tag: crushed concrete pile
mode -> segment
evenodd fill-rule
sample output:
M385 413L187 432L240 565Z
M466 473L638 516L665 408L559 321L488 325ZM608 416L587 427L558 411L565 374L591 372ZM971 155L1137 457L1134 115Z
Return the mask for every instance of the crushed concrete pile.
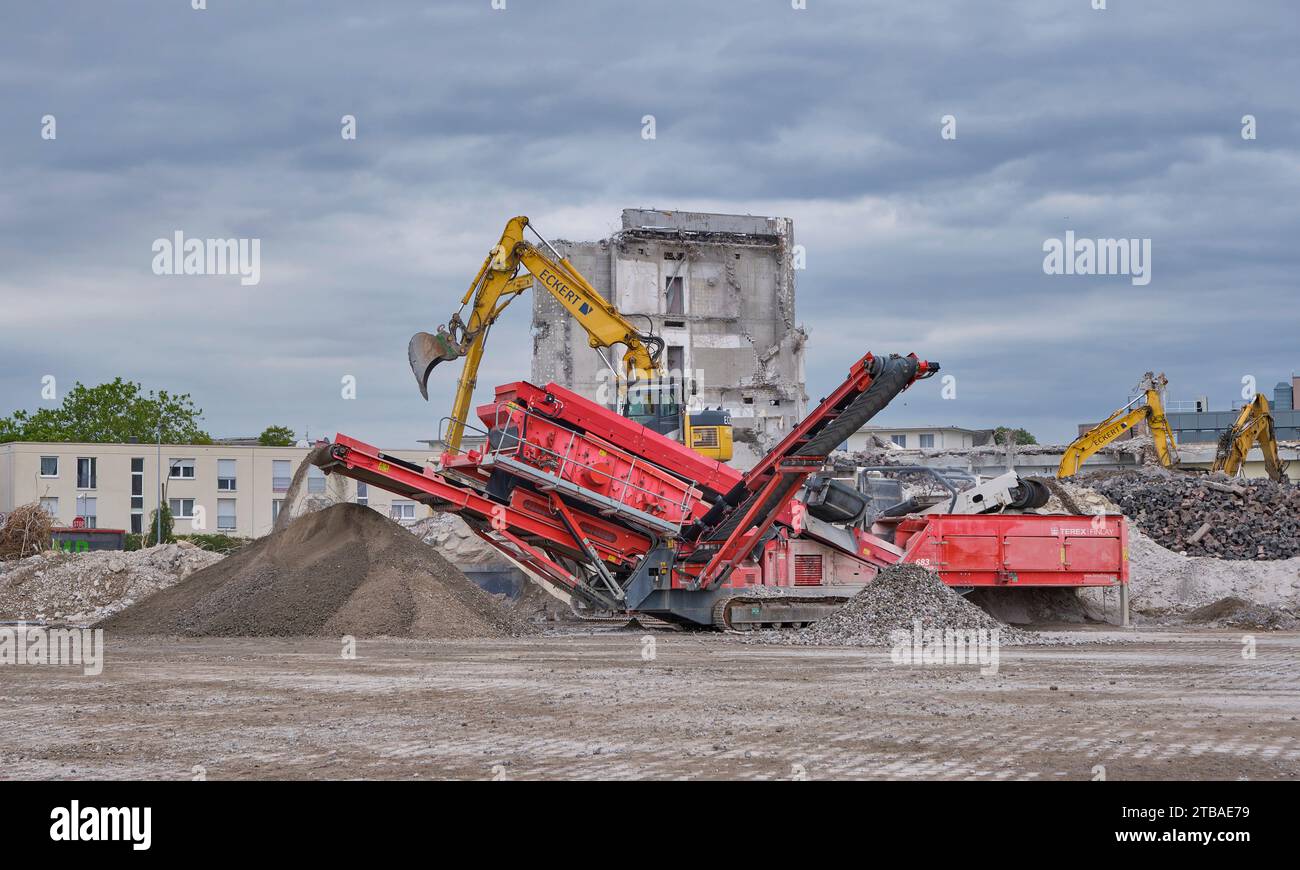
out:
M1300 558L1263 560L1230 559L1207 556L1195 556L1169 549L1143 532L1140 522L1129 516L1130 608L1136 623L1178 623L1190 618L1193 611L1230 599L1244 600L1247 610L1239 616L1243 624L1252 620L1261 628L1285 624L1289 613L1300 607ZM1097 490L1074 481L1056 481L1054 495L1042 512L1097 513L1125 513L1124 509ZM1113 592L1108 601L1101 589L1084 589L1077 593L1088 619L1115 618L1117 603ZM1169 475L1163 471L1113 473L1109 476L1130 476L1163 480ZM1108 478L1107 473L1095 473L1085 479L1093 485ZM1193 621L1204 624L1227 625L1200 616Z
M117 633L195 636L325 636L442 638L503 637L529 633L532 629L506 612L488 593L483 592L432 548L428 547L398 524L367 507L344 503L296 518L288 527L261 539L228 558L104 621L98 626Z
M221 560L221 555L203 550L185 541L130 552L105 551L71 554L53 550L12 562L0 563L0 620L23 620L83 625L98 621Z
M1222 475L1201 476L1157 470L1093 473L1081 481L1116 504L1142 531L1165 547L1193 555L1212 556L1224 559L1284 559L1300 556L1300 488L1293 484L1278 484L1266 479L1234 480Z
M496 549L474 533L461 518L451 513L435 513L434 515L404 526L426 544L435 548L447 559L457 565L507 565L512 564Z
M1229 598L1241 599L1250 607L1276 614L1278 620L1285 622L1288 613L1300 607L1300 558L1251 561L1187 555L1171 551L1146 535L1140 529L1129 526L1130 609L1138 621L1175 621L1196 610ZM1078 594L1099 613L1102 600L1100 589L1084 589Z
M915 621L920 620L922 630L1000 630L999 641L1004 644L1036 643L1033 633L1009 627L954 592L933 573L918 565L900 564L884 569L869 584L831 615L798 632L767 631L756 633L761 641L810 645L872 646L893 644L889 636L896 631L913 632Z

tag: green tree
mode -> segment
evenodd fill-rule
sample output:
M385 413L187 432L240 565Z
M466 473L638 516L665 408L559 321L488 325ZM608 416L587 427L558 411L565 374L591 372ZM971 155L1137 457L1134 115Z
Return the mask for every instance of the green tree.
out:
M143 540L153 544L174 542L174 521L169 505L164 504L160 508L155 508L150 514L150 524L148 529L142 536ZM161 525L161 540L159 540L159 515L160 509L162 514Z
M269 426L259 435L259 444L266 446L292 446L295 442L293 429L286 426Z
M210 436L198 426L202 411L195 407L189 394L172 394L164 390L145 393L140 384L120 378L89 388L78 382L65 395L60 407L41 409L32 414L20 409L9 418L0 418L0 441L90 442L94 443L125 442L133 438L143 441L154 441L160 428L163 442L206 444L211 442Z
M995 444L1007 444L1009 440L1016 445L1033 445L1038 443L1034 435L1023 428L1013 428L1001 426L994 430L993 439Z

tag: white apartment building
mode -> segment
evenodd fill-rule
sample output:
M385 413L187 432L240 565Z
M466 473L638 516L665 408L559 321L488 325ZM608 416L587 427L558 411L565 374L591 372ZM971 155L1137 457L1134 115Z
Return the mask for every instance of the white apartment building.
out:
M989 433L952 426L908 427L885 427L868 425L851 435L841 448L852 452L866 449L872 444L873 436L901 448L912 449L933 449L938 450L968 448L984 442Z
M221 533L242 537L259 537L270 532L293 476L310 448L237 445L183 445L15 442L0 444L0 514L27 503L39 502L60 526L71 526L78 517L89 527L121 529L129 533L143 533L162 495L170 505L176 534ZM328 476L313 466L300 490L300 496L355 501L399 520L415 520L432 514L426 506L337 475ZM398 458L421 465L437 457L429 449L384 451Z

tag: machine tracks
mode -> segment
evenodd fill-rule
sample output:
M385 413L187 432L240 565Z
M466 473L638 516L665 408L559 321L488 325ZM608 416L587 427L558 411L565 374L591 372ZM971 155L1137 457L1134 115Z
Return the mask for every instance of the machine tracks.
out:
M758 596L741 593L720 599L714 605L712 615L712 625L720 630L749 631L766 628L789 627L804 627L834 612L848 600L845 596L810 596L788 595Z

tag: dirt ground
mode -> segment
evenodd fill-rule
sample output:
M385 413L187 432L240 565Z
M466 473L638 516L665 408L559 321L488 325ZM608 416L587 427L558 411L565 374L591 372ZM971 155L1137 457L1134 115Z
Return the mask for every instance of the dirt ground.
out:
M359 641L356 660L342 659L338 642L322 639L211 638L179 639L106 636L106 666L97 678L70 667L6 666L0 672L0 695L10 727L0 730L0 778L312 779L317 778L496 778L500 779L709 778L1093 779L1104 769L1106 779L1294 779L1300 776L1300 634L1258 634L1256 659L1243 659L1240 632L1130 633L1123 642L1002 649L998 675L981 676L976 666L894 666L886 651L744 645L732 637L702 633L589 632L514 640L432 641Z

